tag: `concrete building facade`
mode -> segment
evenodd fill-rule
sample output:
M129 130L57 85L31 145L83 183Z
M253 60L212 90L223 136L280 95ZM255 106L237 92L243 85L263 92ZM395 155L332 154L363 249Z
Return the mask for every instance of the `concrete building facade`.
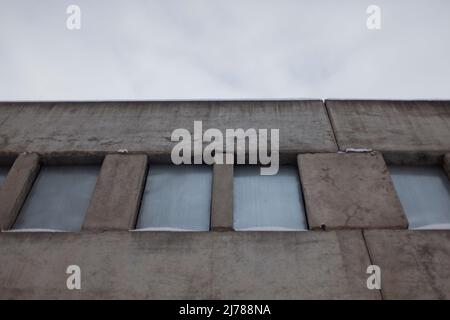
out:
M441 216L450 197L450 189L445 189L450 175L450 101L419 101L288 100L278 101L59 102L0 103L0 163L5 173L0 188L0 299L32 298L107 299L115 298L168 299L450 299L450 230L409 230L409 215L389 171L390 166L421 166L437 168L448 175L443 183ZM171 133L178 128L193 129L193 121L202 121L205 128L280 129L280 163L297 168L301 194L299 200L304 208L308 231L235 231L233 223L235 164L212 164L212 176L208 232L135 231L144 198L148 192L148 173L154 165L171 164L170 155L175 142L171 142ZM33 193L42 167L98 165L99 173L78 232L61 232L12 230ZM78 265L82 271L81 290L68 290L66 269L70 265ZM381 270L381 290L369 289L367 267L377 265ZM187 202L180 194L172 194L174 201ZM445 220L434 223L445 227ZM273 215L283 215L282 209Z

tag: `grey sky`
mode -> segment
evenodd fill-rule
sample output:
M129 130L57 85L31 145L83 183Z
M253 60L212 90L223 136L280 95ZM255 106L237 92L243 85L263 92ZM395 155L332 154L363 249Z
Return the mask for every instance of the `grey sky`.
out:
M351 1L247 0L156 0L152 1L134 0L93 0L49 1L0 0L0 100L72 100L159 99L326 98L450 99L450 0ZM75 32L66 29L66 7L71 4L80 5L82 12L82 29ZM366 28L366 8L371 4L379 5L382 10L382 30L372 32Z

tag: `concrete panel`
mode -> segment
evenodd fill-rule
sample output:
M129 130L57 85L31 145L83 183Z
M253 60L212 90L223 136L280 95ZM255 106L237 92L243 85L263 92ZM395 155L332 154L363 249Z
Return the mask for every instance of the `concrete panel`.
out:
M330 100L325 102L329 112L340 150L348 148L369 148L380 151L411 153L428 153L432 156L441 155L450 150L450 101L340 101Z
M222 130L228 128L280 129L280 153L301 152L334 152L337 148L329 120L322 101L237 101L193 102L139 102L19 103L0 103L0 113L6 116L0 127L0 152L4 154L28 151L34 151L44 156L65 153L86 153L113 152L123 148L131 152L142 152L150 154L169 154L175 143L171 142L171 134L174 129L185 128L193 132L194 120L203 121L203 131L213 127Z
M39 157L35 154L21 154L14 163L8 174L6 179L0 189L0 228L2 231L10 228L14 222L31 188L39 170Z
M233 170L234 166L229 164L215 164L213 171L213 185L212 194L211 217L211 230L220 231L233 230Z
M447 153L444 158L443 161L443 167L449 178L450 180L450 153Z
M408 224L382 156L378 153L349 153L343 154L335 153L333 154L306 154L298 156L299 168L309 225L311 229L376 228L407 228Z
M366 269L370 262L360 230L340 232L278 232L262 233L244 232L173 233L161 232L115 232L68 234L47 234L3 233L0 237L0 298L65 298L176 299L326 299L380 299L379 292L366 289ZM66 267L73 264L81 267L81 290L68 290L66 286Z
M140 205L147 169L147 155L126 155L116 154L106 156L89 206L83 226L83 230L127 230L134 229L136 219Z
M364 232L372 262L381 268L381 290L384 299L450 299L450 231L415 231L393 230L371 230Z

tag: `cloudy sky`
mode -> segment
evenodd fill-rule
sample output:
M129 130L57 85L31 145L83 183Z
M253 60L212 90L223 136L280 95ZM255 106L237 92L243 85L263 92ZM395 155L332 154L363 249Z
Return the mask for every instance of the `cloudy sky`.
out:
M80 100L205 99L300 98L381 98L404 99L450 99L450 0L345 0L341 1L309 0L73 0L0 0L0 100ZM81 29L69 31L66 26L67 15L66 8L73 3L81 8ZM381 30L367 30L367 7L373 3L381 8Z

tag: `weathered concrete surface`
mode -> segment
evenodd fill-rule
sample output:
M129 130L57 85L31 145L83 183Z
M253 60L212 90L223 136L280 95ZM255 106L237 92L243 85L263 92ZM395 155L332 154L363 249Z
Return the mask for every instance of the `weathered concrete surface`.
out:
M220 231L233 230L233 184L234 174L233 165L227 164L214 164L213 175L212 200L211 209L211 230Z
M39 157L35 154L21 154L15 161L6 178L0 190L0 228L2 231L10 228L14 222L32 186L40 167L39 162Z
M414 152L416 151L409 152L385 151L384 150L383 157L388 165L414 166L427 166L442 165L442 152Z
M90 203L82 229L85 230L129 230L134 228L139 208L147 170L147 155L132 155L112 154L106 156Z
M443 167L449 178L450 180L450 153L448 153L444 156L443 163Z
M342 151L348 148L369 148L380 151L387 152L420 153L441 156L450 150L450 101L348 101L328 100L326 103L337 139L339 147Z
M126 149L130 152L141 152L153 155L164 154L168 155L176 143L170 141L172 130L184 127L193 133L194 120L203 121L203 129L216 128L221 130L238 128L247 129L280 129L280 153L309 152L332 152L338 150L323 101L207 101L193 102L139 102L19 103L0 103L0 112L2 119L0 127L0 153L5 155L27 151L35 151L44 157L66 153L90 153L94 155L99 153L114 152L120 149Z
M114 232L73 234L63 233L46 234L0 233L0 298L77 298L164 299L307 299L315 298L348 299L380 299L379 292L366 289L366 268L370 264L361 231L337 232L221 232L187 233L147 232ZM81 266L81 291L67 290L66 285L66 267L73 264Z
M372 262L381 267L381 290L384 299L450 299L450 231L417 231L395 230L371 230L364 232Z
M298 163L309 225L311 229L384 228L407 228L408 223L390 177L388 170L380 153L349 153L343 154L335 153L333 154L306 154L298 156Z

